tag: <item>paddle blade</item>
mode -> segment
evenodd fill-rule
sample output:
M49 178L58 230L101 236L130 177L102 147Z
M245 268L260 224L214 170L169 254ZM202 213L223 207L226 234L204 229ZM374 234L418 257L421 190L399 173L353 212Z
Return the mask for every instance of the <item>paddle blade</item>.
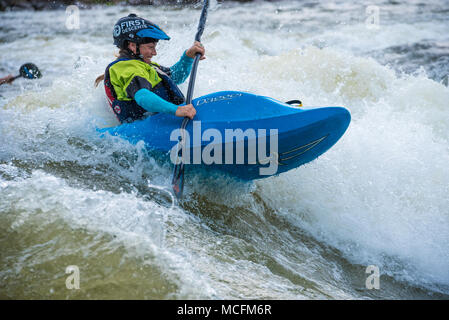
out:
M33 79L40 78L43 76L42 75L40 71L35 64L31 63L27 63L23 65L22 65L19 70L21 76L28 79Z
M175 170L173 175L172 184L172 189L176 198L181 199L183 191L184 181L184 169L183 165L175 166Z

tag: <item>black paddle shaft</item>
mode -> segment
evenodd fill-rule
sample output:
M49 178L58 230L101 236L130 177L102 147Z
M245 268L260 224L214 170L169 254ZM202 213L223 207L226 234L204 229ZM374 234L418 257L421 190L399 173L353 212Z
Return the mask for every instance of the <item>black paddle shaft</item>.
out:
M187 94L186 104L190 104L192 102L193 92L197 71L199 60L202 54L198 53L197 53L194 60L192 69L190 77L188 89ZM209 5L209 1L205 0L200 18L199 23L195 37L195 41L201 42L201 37L204 31L206 21L207 17L207 12Z
M178 144L177 160L175 164L172 181L172 187L176 197L181 199L183 190L184 182L184 164L182 160L182 144L185 138L183 134L188 123L190 119L187 117L185 117L181 125L181 138ZM201 56L201 53L197 53L194 60L190 77L187 94L186 104L191 104L192 102L193 93L197 71L199 60ZM209 5L209 1L205 0L201 14L197 31L195 38L195 42L196 41L200 42L204 30L207 17L207 12Z

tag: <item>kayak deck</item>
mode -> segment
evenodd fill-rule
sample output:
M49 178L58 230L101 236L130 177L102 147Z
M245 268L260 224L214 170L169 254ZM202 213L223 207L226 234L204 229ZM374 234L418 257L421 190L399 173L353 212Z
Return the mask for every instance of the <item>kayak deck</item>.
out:
M201 166L222 170L242 180L251 180L263 178L290 170L313 160L331 148L341 137L349 125L351 119L349 111L342 107L298 108L271 98L238 91L222 91L196 98L192 102L197 111L197 116L186 126L186 136L183 155L186 165ZM135 144L142 139L149 150L175 159L182 118L167 114L157 114L144 120L100 130L121 137Z

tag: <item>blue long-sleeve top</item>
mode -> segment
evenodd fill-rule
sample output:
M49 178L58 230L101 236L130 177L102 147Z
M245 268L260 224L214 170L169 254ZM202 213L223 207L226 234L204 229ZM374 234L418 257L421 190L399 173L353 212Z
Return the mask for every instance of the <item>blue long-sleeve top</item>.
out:
M166 113L175 114L178 106L163 99L157 95L146 88L142 88L135 93L134 98L138 105L139 105L149 112L159 112ZM171 67L171 78L177 85L182 83L186 80L190 73L194 59L187 56L185 51L179 61Z
M176 63L170 68L172 72L171 74L171 78L177 85L182 83L186 80L189 75L191 71L194 59L187 56L185 51L178 62Z

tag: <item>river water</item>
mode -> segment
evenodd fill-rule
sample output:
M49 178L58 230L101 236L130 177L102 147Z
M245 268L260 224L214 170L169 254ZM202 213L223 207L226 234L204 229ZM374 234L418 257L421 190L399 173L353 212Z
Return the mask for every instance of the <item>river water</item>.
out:
M449 72L449 1L379 1L353 2L340 1L323 2L293 1L212 4L203 38L208 58L200 62L194 96L221 90L239 90L269 96L283 101L301 98L305 106L344 106L352 112L352 123L343 138L319 159L282 175L242 185L225 177L203 178L186 173L185 202L174 205L168 191L173 167L154 161L140 142L135 146L117 137L100 137L95 128L116 125L115 118L108 109L102 87L94 89L93 82L118 52L112 43L112 24L132 11L157 23L171 36L171 41L158 43L158 56L153 60L170 67L193 41L201 7L107 6L79 10L79 29L64 10L0 12L0 76L15 72L23 62L34 62L44 74L40 80L17 79L13 84L0 86L0 298L43 299L449 299L449 130L449 90L443 83ZM71 282L68 266L78 267L80 289L67 289L66 282ZM180 89L187 91L187 81Z

